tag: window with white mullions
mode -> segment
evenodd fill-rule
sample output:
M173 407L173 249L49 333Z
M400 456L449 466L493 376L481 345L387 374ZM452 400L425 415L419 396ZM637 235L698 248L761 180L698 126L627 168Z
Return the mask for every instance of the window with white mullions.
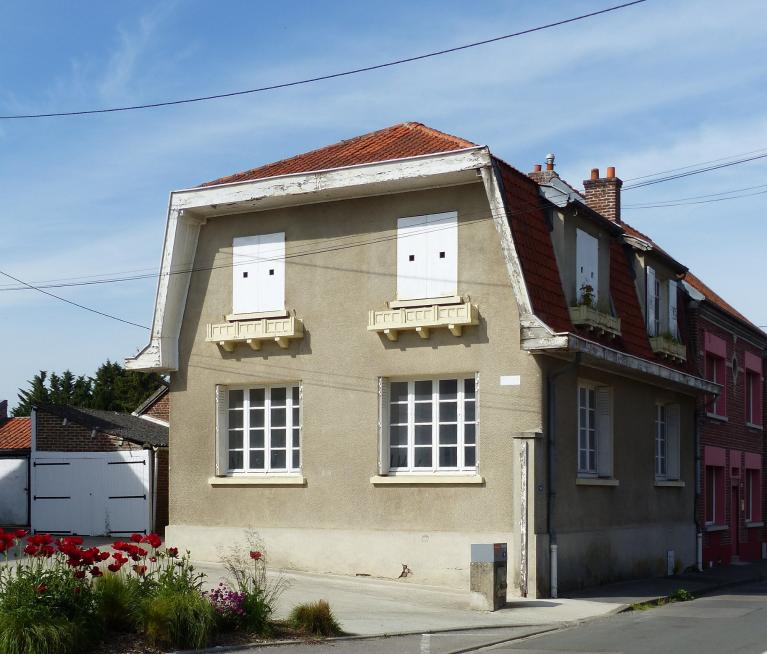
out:
M474 377L464 378L391 381L389 389L389 470L395 472L454 471L475 471L477 456L476 386Z
M298 385L285 386L267 386L227 390L227 404L228 472L235 473L258 472L297 472L300 468L300 390Z
M665 478L667 474L667 433L666 408L663 404L656 405L655 429L655 475L659 478Z
M596 413L596 391L593 387L581 385L579 389L579 430L578 453L578 473L597 474L597 452Z

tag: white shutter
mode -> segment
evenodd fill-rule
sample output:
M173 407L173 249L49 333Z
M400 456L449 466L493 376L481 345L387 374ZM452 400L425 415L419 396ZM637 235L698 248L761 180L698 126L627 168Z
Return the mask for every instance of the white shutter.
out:
M378 377L378 384L379 405L378 428L378 466L379 474L384 475L388 473L390 456L389 453L389 427L390 395L389 382L388 378L382 377Z
M426 261L428 281L427 296L431 298L435 297L452 296L457 294L457 216L455 212L427 215L427 240Z
M668 280L668 326L670 334L674 339L678 338L677 304L678 295L677 290L677 282L674 280Z
M576 293L578 302L582 302L583 292L582 287L589 284L592 287L593 305L596 306L598 302L598 240L589 234L579 229L576 232Z
M428 282L427 253L428 245L427 220L426 216L398 218L397 229L397 298L401 300L425 298L428 296Z
M680 433L680 406L677 404L666 405L666 445L667 465L666 478L672 480L680 479L680 450L681 442Z
M600 477L613 477L613 430L612 407L612 390L608 387L597 387L596 392L596 421L597 443L597 472Z
M252 313L283 310L285 305L284 299L285 277L285 233L281 233L233 238L233 296L232 309L233 313Z
M228 433L227 429L228 417L228 396L226 387L217 384L215 397L216 403L216 417L215 436L216 458L216 475L222 476L226 474L228 470Z
M647 265L646 272L646 307L647 329L650 336L656 336L655 331L655 281L656 277L654 269Z

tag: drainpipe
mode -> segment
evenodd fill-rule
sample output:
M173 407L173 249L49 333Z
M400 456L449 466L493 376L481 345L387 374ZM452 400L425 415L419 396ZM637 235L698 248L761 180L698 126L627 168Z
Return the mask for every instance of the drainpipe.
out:
M694 412L694 456L695 460L694 479L695 486L694 491L694 501L693 508L694 522L696 530L696 567L698 571L703 571L703 565L702 547L703 537L703 531L698 514L698 509L701 493L701 463L700 440L700 411L696 408Z
M150 531L155 532L157 527L156 523L157 507L157 492L158 470L158 452L159 448L152 446L152 487L151 491L152 495L152 505L151 516Z
M547 490L547 500L546 523L550 546L550 598L557 598L558 594L558 548L556 532L554 528L552 518L556 497L555 481L556 471L556 379L570 370L576 370L580 362L581 355L578 351L572 361L548 374L546 383L547 387L547 457L548 473L546 478Z

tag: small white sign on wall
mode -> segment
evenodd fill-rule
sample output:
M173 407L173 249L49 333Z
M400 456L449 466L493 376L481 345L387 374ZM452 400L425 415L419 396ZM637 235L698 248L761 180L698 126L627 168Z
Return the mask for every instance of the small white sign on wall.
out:
M500 386L519 386L521 383L521 375L505 375L500 377Z

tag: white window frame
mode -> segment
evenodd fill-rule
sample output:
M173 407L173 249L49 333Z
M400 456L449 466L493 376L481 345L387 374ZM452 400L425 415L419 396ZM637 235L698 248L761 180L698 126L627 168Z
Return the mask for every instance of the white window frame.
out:
M217 420L217 433L219 457L224 459L223 463L219 463L219 468L226 476L280 475L298 474L301 470L302 449L303 397L301 382L286 382L269 384L237 385L222 387L221 397ZM250 448L251 416L250 391L264 390L263 419L264 442L262 448ZM274 448L272 442L272 408L277 410L285 408L285 448ZM241 448L231 448L229 441L229 412L242 410L242 431L243 439ZM285 467L271 467L271 450L285 450ZM252 449L264 451L264 466L260 468L250 466L250 453ZM229 405L231 391L243 391L243 409L231 409ZM230 468L229 463L229 455L230 451L243 451L243 466L239 468ZM272 391L279 388L286 388L286 396L284 405L273 406ZM294 455L298 456L298 463L294 464ZM298 399L297 405L294 396L294 389ZM298 436L298 447L293 439ZM297 424L293 415L297 414Z
M386 405L382 409L385 413L385 428L383 432L382 455L385 462L380 472L392 475L422 475L426 474L455 475L475 474L479 466L479 385L477 374L448 375L383 379L382 383L386 385ZM439 444L439 430L440 424L456 424L457 466L440 466L439 461L440 449L453 447L453 444ZM454 401L441 399L439 392L439 382L457 381L456 406L456 420L441 422L439 408L441 404L448 404ZM427 421L417 422L415 413L417 404L431 404L431 445L416 445L415 433L417 425L429 425ZM406 446L391 446L391 427L402 427L406 426L407 442ZM415 386L416 382L431 382L431 400L415 401ZM394 402L391 396L391 386L397 383L407 383L407 402ZM420 467L415 466L415 449L431 448L431 465ZM392 466L391 453L395 449L406 449L406 466ZM406 407L406 423L399 421L393 423L391 419L394 405ZM474 385L474 400L466 398L465 386L466 381L472 381ZM474 425L474 444L466 443L466 427ZM466 449L474 449L474 465L466 465ZM474 409L474 420L467 419L466 408L473 403Z
M655 475L657 479L666 479L668 470L668 439L667 428L666 405L659 403L656 404L655 425Z
M582 382L578 384L578 474L582 476L598 476L598 442L596 408L596 398L597 388L594 384Z

